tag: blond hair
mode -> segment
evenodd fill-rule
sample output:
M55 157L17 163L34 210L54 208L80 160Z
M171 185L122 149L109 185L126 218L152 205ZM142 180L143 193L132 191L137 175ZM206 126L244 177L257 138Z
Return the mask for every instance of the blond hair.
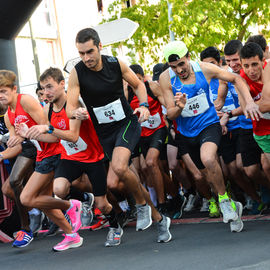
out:
M0 87L8 87L13 88L16 84L16 80L17 76L16 75L13 71L7 70L0 70Z

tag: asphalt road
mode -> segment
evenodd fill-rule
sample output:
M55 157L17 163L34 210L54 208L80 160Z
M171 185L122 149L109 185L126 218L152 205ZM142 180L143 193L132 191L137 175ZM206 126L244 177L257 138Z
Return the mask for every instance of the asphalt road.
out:
M44 238L38 237L27 247L23 249L18 249L12 248L10 243L6 244L0 244L0 270L6 270L13 269L26 270L55 270L83 269L108 270L142 270L146 269L161 270L165 270L188 269L186 270L237 269L270 269L270 221L246 221L244 231L240 233L231 233L227 224L219 223L197 224L172 224L171 231L174 239L169 243L160 244L156 242L156 236L157 232L154 225L147 230L142 232L136 232L134 226L125 227L121 245L117 247L109 248L105 248L104 244L107 232L106 228L99 231L93 232L86 230L79 231L84 240L83 247L72 249L59 253L51 251L52 246L62 240L61 233L53 237Z

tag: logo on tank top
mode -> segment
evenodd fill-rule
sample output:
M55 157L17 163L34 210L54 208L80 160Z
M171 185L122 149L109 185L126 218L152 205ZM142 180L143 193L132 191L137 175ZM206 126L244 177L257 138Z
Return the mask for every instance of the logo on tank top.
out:
M61 121L57 123L57 127L60 129L65 130L66 128L66 123L64 119L61 119Z
M14 123L14 125L17 125L21 123L28 122L29 120L27 116L23 115L20 115L16 116Z
M205 90L201 88L197 91L197 95L199 95L205 93Z

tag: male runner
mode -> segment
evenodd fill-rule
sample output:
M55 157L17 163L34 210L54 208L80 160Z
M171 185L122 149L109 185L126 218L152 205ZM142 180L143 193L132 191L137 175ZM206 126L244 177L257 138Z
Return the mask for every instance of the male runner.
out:
M86 110L78 107L78 103L79 95L81 95L84 102L91 117L101 144L110 162L107 180L109 188L117 188L119 185L119 179L124 182L126 191L131 192L137 202L137 219L136 230L143 230L147 228L152 224L151 213L152 211L153 219L157 222L159 230L158 242L168 242L171 238L169 231L170 219L160 215L151 202L149 195L140 183L139 179L129 166L129 161L131 154L139 139L141 130L136 114L139 114L139 121L143 122L148 119L149 115L147 96L144 85L128 67L126 64L114 57L106 56L101 56L100 51L102 47L98 34L94 29L88 28L79 31L76 37L76 45L82 61L79 62L71 72L68 85L67 106L67 115L71 118L75 118L81 120L89 118ZM124 95L122 78L128 82L132 87L140 102L140 107L133 112L128 103Z
M207 63L198 63L190 61L190 57L186 45L180 41L175 41L166 45L164 49L164 55L166 60L169 64L170 68L160 75L160 83L167 108L167 114L170 119L176 119L178 129L184 137L185 143L193 147L197 146L200 158L207 171L207 179L213 187L218 196L221 210L224 222L239 221L239 232L244 227L238 215L239 211L239 202L234 202L230 200L226 192L224 181L221 169L217 159L217 150L221 136L221 129L214 105L211 100L211 94L209 90L209 84L212 78L217 78L225 81L229 81L236 84L246 104L247 113L253 118L258 116L258 108L251 98L247 87L242 79L211 64Z
M25 135L28 137L38 138L41 134L45 134L52 129L52 135L60 139L62 147L61 160L55 172L54 189L54 194L61 198L65 198L68 194L72 182L86 173L91 181L96 205L106 217L109 221L110 225L108 236L104 246L115 246L120 244L123 231L117 221L115 212L107 200L106 195L107 188L106 181L106 174L103 162L104 154L90 118L84 121L76 120L69 120L66 114L65 109L66 102L65 83L64 78L61 71L56 68L48 68L40 77L40 82L42 87L45 91L47 98L50 103L49 112L49 125L32 126ZM66 250L73 242L66 241L57 247L57 250Z

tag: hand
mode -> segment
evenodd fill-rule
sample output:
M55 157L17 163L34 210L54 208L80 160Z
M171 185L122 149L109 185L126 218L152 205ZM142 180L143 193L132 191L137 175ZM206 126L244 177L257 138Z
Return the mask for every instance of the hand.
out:
M259 121L262 116L262 114L259 110L259 108L258 104L257 104L253 101L248 103L247 102L245 109L244 113L245 113L246 118L252 118L250 119L255 120Z
M218 111L220 111L222 108L224 104L223 100L222 102L218 97L214 102L215 109Z
M182 111L185 106L187 99L187 97L185 93L177 92L174 98L175 98L175 105L181 109L182 109Z
M221 125L222 129L222 135L226 135L228 131L227 127L223 125Z
M136 108L133 113L134 114L139 114L139 120L138 118L139 123L141 123L147 120L148 120L149 116L150 116L150 112L149 112L148 108L144 107L145 106L141 106L137 108Z
M48 125L35 125L33 126L27 130L25 134L26 138L32 139L36 139L42 134L46 134L49 129Z
M29 128L28 127L25 123L21 123L17 125L16 124L15 130L16 134L22 137L26 138L26 132L27 132Z
M15 135L16 136L11 136L8 141L7 144L7 146L11 148L23 142L24 140L25 139L19 136Z
M217 115L220 119L224 114L224 112L220 111L216 111L217 113Z
M229 116L228 113L223 113L222 117L220 118L220 122L221 126L226 126L226 124L227 124L229 120Z
M78 120L86 120L90 117L89 116L88 112L86 108L79 108L75 110L74 110L72 114L73 117Z

